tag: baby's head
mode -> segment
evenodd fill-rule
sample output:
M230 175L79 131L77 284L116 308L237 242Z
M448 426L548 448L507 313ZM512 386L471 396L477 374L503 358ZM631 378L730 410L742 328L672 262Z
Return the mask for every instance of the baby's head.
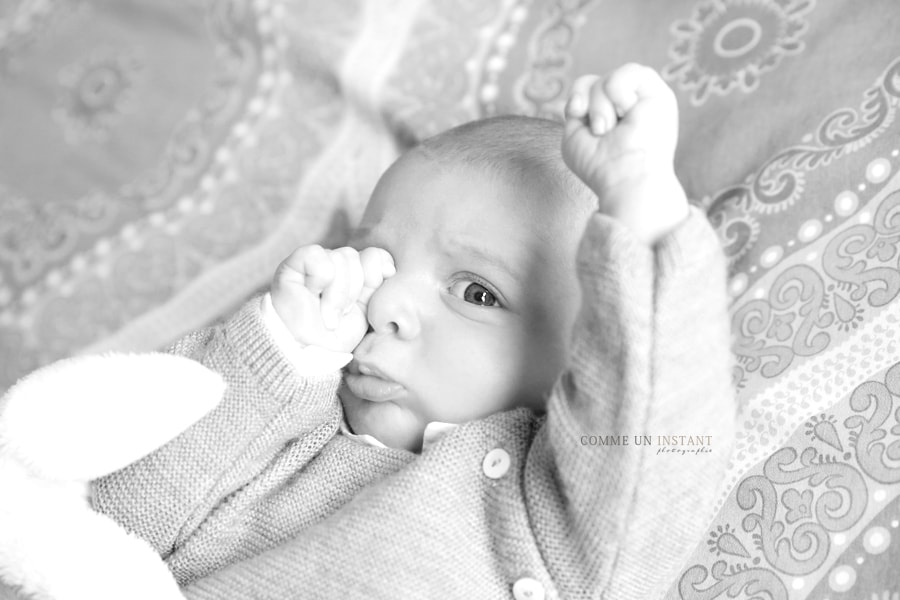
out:
M576 251L589 214L596 209L596 198L564 165L560 150L562 124L523 117L501 117L464 125L431 138L401 157L380 179L351 243L357 249L374 246L386 249L393 256L398 271L371 296L368 311L370 330L354 352L341 395L349 425L357 434L370 434L389 446L418 450L428 422L461 423L522 405L541 410L548 392L565 365L567 344L581 299L575 271Z

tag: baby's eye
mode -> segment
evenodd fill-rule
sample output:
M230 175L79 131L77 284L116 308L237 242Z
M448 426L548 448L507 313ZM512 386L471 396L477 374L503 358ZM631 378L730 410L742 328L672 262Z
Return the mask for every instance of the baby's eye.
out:
M465 302L484 307L498 307L500 304L496 295L485 286L477 282L463 280L455 283L451 287L451 294L462 298Z
M466 288L464 292L464 300L473 304L484 306L493 306L497 304L497 301L493 294L483 286L477 283L471 283Z

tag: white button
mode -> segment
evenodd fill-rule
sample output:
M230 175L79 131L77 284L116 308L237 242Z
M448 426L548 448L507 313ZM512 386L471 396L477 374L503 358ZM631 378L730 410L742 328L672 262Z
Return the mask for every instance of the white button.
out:
M483 461L483 471L486 476L492 479L498 479L502 477L508 472L511 462L509 454L503 448L496 448L487 453Z
M515 582L513 586L513 593L515 600L543 600L545 596L545 592L540 582L532 578L524 577Z

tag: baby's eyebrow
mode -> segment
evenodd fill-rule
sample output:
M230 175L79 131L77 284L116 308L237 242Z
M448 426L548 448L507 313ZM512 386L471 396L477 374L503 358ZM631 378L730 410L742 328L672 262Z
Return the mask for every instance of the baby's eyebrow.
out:
M523 274L516 268L501 256L476 245L463 240L456 239L447 242L447 249L455 253L460 253L469 255L477 260L488 264L503 272L513 280L517 281L521 280Z

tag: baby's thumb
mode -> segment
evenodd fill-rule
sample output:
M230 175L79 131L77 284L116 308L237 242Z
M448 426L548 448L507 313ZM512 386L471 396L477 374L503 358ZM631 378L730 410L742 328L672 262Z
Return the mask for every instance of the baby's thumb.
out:
M396 268L393 257L386 250L375 247L370 247L361 251L359 255L364 277L363 291L360 298L364 302L368 302L368 297L383 284L384 281L396 274ZM363 294L367 297L362 298Z

